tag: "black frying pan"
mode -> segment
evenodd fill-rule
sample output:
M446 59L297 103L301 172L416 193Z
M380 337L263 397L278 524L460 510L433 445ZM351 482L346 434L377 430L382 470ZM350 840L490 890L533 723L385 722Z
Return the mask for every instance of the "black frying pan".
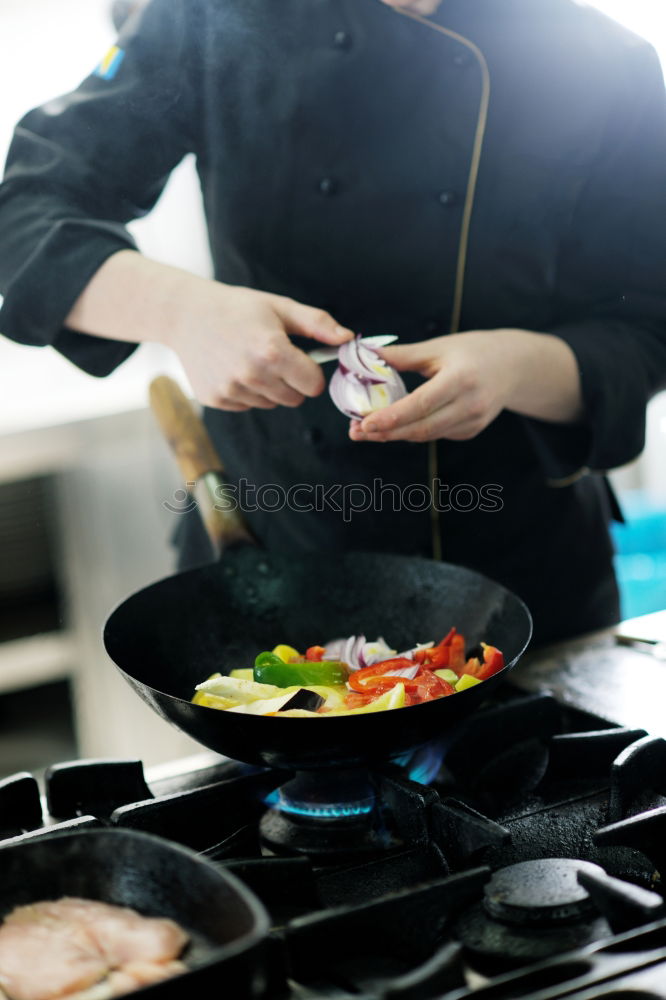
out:
M230 524L235 543L217 563L160 581L129 597L111 614L104 631L105 647L127 681L158 714L212 750L249 763L294 769L355 766L388 759L436 738L445 738L456 722L476 709L521 657L532 635L531 616L522 601L503 587L466 568L417 558L360 553L292 558L268 553L248 543L238 520ZM483 640L504 651L505 669L480 685L446 698L408 708L353 717L290 718L258 717L223 712L190 703L196 684L214 672L249 666L257 653L283 642L301 649L341 636L363 634L372 639L382 634L394 648L408 648L421 641L438 640L454 625L472 646ZM188 482L199 479L210 469L210 443L198 448L192 444L192 427L188 427L187 447L173 417L186 413L178 399L166 420L161 400L162 419ZM207 450L203 470L192 457ZM161 390L173 391L159 379ZM190 465L183 469L183 454Z
M247 1000L264 995L263 949L269 927L268 916L254 895L234 877L188 849L151 835L128 830L86 830L36 838L0 848L0 920L17 906L71 895L130 907L147 916L169 917L177 922L189 933L191 941L181 958L189 969L182 976L137 991L130 996L177 1000L187 996L227 996Z

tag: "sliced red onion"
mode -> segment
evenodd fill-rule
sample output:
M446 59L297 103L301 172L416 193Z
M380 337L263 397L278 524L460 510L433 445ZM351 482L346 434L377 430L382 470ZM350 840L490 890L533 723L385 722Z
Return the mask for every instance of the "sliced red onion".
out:
M345 342L338 350L338 367L332 377L329 387L330 396L335 405L346 415L352 419L361 420L370 413L390 405L406 395L407 391L402 378L390 365L381 358L376 349L357 336L354 340Z
M394 655L398 656L412 659L414 654L420 650L429 649L435 645L434 641L430 641L430 642L419 644L409 650Z
M421 664L417 664L412 667L404 667L385 672L380 676L387 677L403 677L410 680L414 679L421 668Z
M332 640L325 644L323 658L325 660L338 660L345 663L352 670L359 670L364 664L361 657L361 653L366 641L365 636L351 636L343 639Z
M360 653L366 641L365 636L353 636L348 639L341 658L353 671L361 668Z
M353 668L354 665L351 660L351 656L356 638L357 637L353 636L348 638L342 650L341 658L348 666Z
M379 637L376 641L365 643L360 653L359 658L362 667L373 665L373 664L398 655L395 650L388 646L383 637Z
M358 664L359 670L361 667L361 654L366 642L366 638L365 635L358 637L357 642L354 648L353 655L355 664Z
M398 657L412 659L415 652L433 647L436 643L432 642L419 644L407 651L398 653L387 644L383 638L379 636L377 640L368 642L365 636L350 636L350 637L332 640L325 644L323 660L338 660L347 664L352 671L364 668L391 658ZM404 676L413 678L421 665L417 665L413 668L408 668L387 672L386 676Z
M327 642L324 648L323 660L327 660L342 661L342 654L347 642L347 638L341 638Z

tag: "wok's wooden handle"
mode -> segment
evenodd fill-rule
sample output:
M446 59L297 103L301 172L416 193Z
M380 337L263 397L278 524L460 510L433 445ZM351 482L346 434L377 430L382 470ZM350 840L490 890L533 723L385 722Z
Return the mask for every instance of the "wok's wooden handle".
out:
M224 477L224 466L198 412L177 383L168 376L158 376L150 383L149 398L152 411L175 457L185 485L197 502L203 522L215 552L219 555L225 547L236 543L254 541L250 531L234 504Z
M150 384L149 395L151 409L176 459L184 482L189 483L197 483L207 472L223 472L224 468L221 460L198 413L177 382L168 376L163 375L155 378Z

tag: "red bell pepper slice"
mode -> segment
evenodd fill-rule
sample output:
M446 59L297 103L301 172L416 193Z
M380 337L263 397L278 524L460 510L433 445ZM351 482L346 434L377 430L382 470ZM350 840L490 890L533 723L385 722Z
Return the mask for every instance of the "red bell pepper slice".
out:
M452 669L458 673L462 670L465 664L465 638L453 628L441 643L426 652L425 664L432 669L438 669L447 668Z
M495 647L481 643L483 650L483 663L476 657L468 659L462 671L462 674L468 674L481 680L485 680L501 670L504 666L504 658L502 653Z
M435 646L424 649L417 650L413 655L414 662L421 664L432 669L436 669L448 667L451 654L451 645L456 634L455 627L450 629L449 633Z
M376 690L377 682L381 681L386 685L385 690L394 685L386 682L393 682L398 683L405 678L396 677L381 677L385 673L402 668L412 668L414 665L413 661L406 657L397 657L382 661L376 664L352 672L349 677L348 683L353 690L360 692L365 692L369 690Z
M438 646L447 646L451 645L454 637L457 633L456 627L452 627L447 634L441 641Z
M325 647L316 645L307 649L305 655L305 660L312 662L321 662L325 652Z
M432 650L430 659L433 669L448 668L459 672L465 664L465 648L466 644L464 636L459 633L455 628L452 628L442 642Z
M484 664L488 669L488 676L491 676L495 673L500 671L504 667L505 663L503 653L495 647L481 643L484 653Z

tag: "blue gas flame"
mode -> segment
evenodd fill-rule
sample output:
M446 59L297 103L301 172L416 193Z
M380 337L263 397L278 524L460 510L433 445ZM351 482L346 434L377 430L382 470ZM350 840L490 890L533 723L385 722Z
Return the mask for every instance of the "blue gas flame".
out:
M446 747L439 743L431 743L415 751L410 751L396 758L395 762L405 769L409 780L419 784L428 785L436 778L441 768Z
M373 808L373 801L369 799L357 801L333 803L313 802L300 802L294 801L282 795L279 789L271 792L264 801L269 807L277 809L282 812L303 816L328 819L339 818L346 818L370 814Z

